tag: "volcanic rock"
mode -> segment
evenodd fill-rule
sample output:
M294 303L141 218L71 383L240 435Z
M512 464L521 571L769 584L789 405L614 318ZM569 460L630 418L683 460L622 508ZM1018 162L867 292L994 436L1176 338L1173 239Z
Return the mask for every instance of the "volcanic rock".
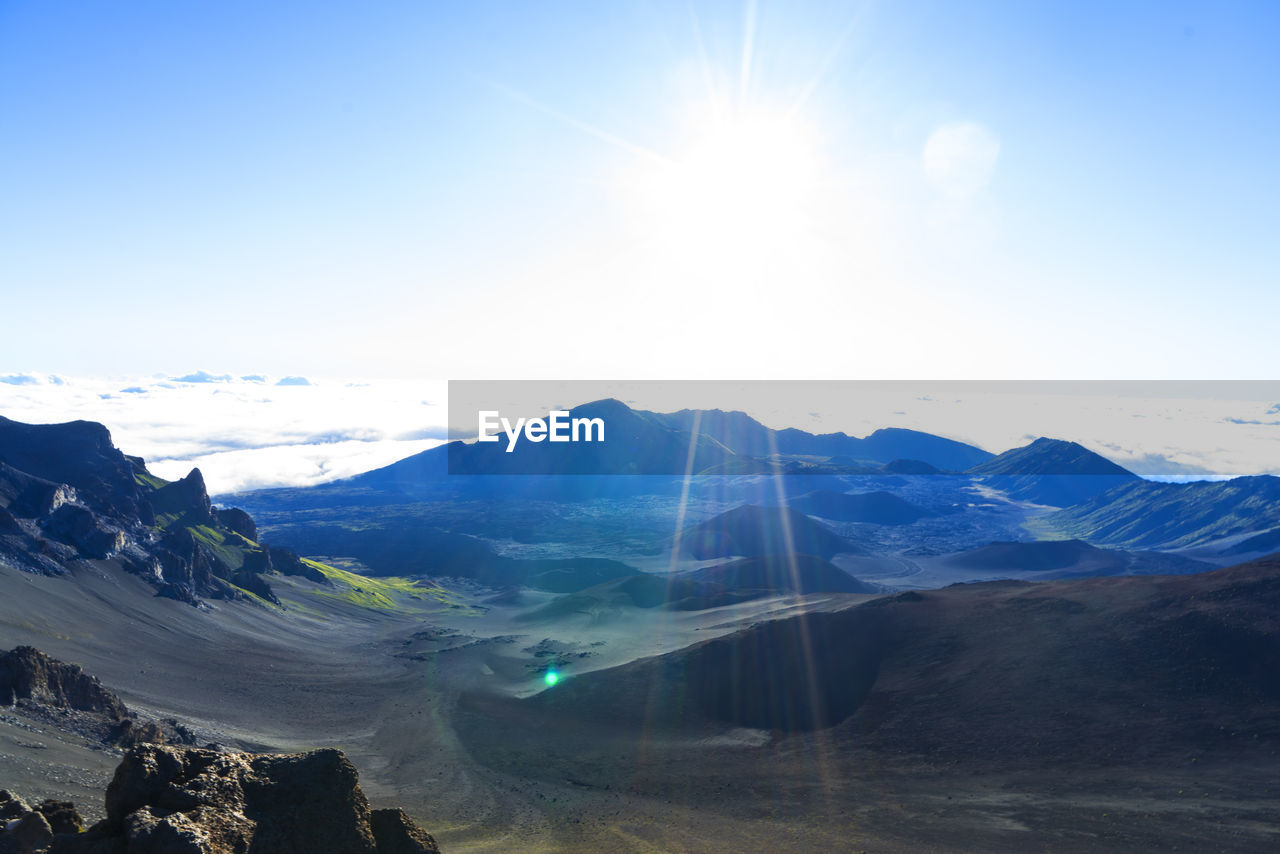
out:
M371 811L357 780L356 770L339 750L325 749L290 755L224 753L208 750L148 745L132 750L121 763L106 793L107 818L82 835L56 838L49 854L96 854L100 852L153 852L157 854L238 854L251 851L278 854L426 854L439 851L431 836L415 826L400 810Z
M93 712L115 719L122 719L128 715L125 705L95 678L83 672L79 666L58 661L29 646L21 646L0 655L0 698L28 699L56 707Z

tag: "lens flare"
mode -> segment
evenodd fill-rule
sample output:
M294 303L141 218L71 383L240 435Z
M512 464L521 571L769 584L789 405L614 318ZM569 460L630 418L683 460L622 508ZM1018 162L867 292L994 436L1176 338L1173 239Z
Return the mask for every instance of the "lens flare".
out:
M544 682L548 687L556 685L559 681L560 677L557 671L553 669L546 671L544 675Z

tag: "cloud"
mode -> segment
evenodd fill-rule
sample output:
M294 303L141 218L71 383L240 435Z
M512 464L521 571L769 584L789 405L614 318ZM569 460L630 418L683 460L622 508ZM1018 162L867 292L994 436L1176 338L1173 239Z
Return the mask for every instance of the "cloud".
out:
M441 427L431 427L423 429L412 431L400 434L394 438L398 441L411 441L425 439L433 439L448 440L449 436L448 429Z
M1240 425L1269 426L1280 426L1280 421L1265 421L1249 419L1244 419L1233 417L1227 417L1222 420L1228 423Z
M262 375L253 374L255 375L246 375L239 378L244 382L266 383L266 377Z
M132 386L121 389L121 393L138 394L143 394L147 393L147 389L139 386Z
M1178 460L1160 453L1146 453L1138 456L1123 457L1123 466L1147 479L1176 478L1205 479L1218 476L1217 472L1198 463Z
M986 187L992 178L1001 148L1000 142L990 130L977 122L956 122L942 125L933 131L926 142L922 154L922 164L926 177L932 186L947 196L962 198L974 195Z
M0 377L0 383L4 383L10 385L36 385L40 384L40 380L33 376L25 374L13 374Z
M1280 414L1280 403L1272 406L1267 410L1265 414L1271 415L1272 414Z
M282 486L309 486L351 476L384 466L440 444L433 440L403 442L390 440L377 442L356 441L321 445L281 445L262 448L226 451L196 456L181 460L150 461L148 467L154 473L167 479L177 479L184 476L194 467L200 468L211 494L216 497L249 490Z
M231 375L214 375L202 370L200 370L184 376L173 378L173 381L187 383L224 383L233 381Z
M305 377L297 376L287 376L277 381L275 385L280 386L309 386L313 384Z

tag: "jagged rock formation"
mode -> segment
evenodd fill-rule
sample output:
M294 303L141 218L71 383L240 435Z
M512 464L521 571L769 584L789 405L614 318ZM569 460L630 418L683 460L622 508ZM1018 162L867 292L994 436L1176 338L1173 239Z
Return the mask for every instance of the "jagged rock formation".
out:
M23 713L61 729L71 729L83 736L126 748L148 743L194 743L194 735L174 719L160 723L140 719L112 692L78 666L53 659L34 647L21 646L0 655L0 705L20 707Z
M127 716L128 710L118 697L101 685L97 678L85 673L79 666L58 661L29 646L21 646L0 655L0 701L7 700L10 706L17 700L27 699L57 707L98 713L114 719L121 719Z
M236 508L217 509L215 513L218 523L234 532L239 534L249 540L257 542L258 538L257 526L252 517L242 509Z
M258 545L256 523L243 510L213 508L201 472L196 468L179 481L167 482L149 473L142 458L124 455L112 445L109 432L101 425L89 422L48 425L25 424L0 417L0 561L30 572L61 576L78 560L111 560L149 580L161 595L200 606L202 597L237 599L251 595L280 605L264 575L276 573L299 575L326 584L324 576L288 550Z
M45 830L34 847L19 850L46 850L52 854L294 854L438 854L439 849L430 835L416 826L400 809L372 811L358 783L357 771L339 750L328 749L289 755L234 753L149 745L130 751L121 763L106 793L106 818L82 834L64 835ZM1 852L9 834L0 832Z

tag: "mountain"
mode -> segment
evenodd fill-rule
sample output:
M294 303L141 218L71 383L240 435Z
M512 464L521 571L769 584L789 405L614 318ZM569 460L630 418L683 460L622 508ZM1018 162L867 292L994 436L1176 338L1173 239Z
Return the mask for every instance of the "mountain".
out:
M146 525L154 521L143 498L143 488L135 478L136 458L128 458L113 446L108 430L101 424L83 421L44 425L28 424L0 417L0 501L7 505L17 500L19 506L13 511L38 510L48 503L65 503L63 495L55 498L53 492L58 485L75 489L76 502L107 518L131 520L136 518Z
M1215 565L1181 556L1145 551L1129 551L1118 549L1101 549L1079 540L999 542L944 558L947 565L977 570L1037 573L1036 580L1123 575L1186 574L1212 570Z
M735 453L704 433L694 437L689 432L667 424L663 418L647 412L634 410L617 400L604 399L570 409L568 419L600 419L605 425L603 441L549 442L517 441L509 452L506 436L496 443L452 443L445 445L450 475L673 475L732 467Z
M505 435L497 442L452 442L341 483L349 487L410 491L449 475L453 486L483 489L485 484L464 482L463 476L596 476L639 475L682 477L685 473L735 475L784 473L794 474L877 473L884 464L924 466L930 469L958 470L990 458L991 454L969 445L913 430L881 429L862 440L842 434L813 435L796 429L774 431L744 413L715 410L684 410L666 414L633 409L612 398L584 404L569 410L568 419L600 419L605 423L604 441L551 443L519 439L509 453Z
M864 438L853 437L843 433L813 434L794 428L772 430L741 411L703 410L684 409L670 414L649 414L685 431L691 431L696 423L698 431L742 456L765 458L779 454L786 455L848 459L850 465L865 464L878 465L904 460L921 461L939 470L956 471L966 469L991 458L990 453L974 446L919 431L900 428L881 428Z
M814 613L765 622L661 656L579 676L527 699L488 702L489 713L502 714L501 706L519 707L525 738L551 720L610 722L610 726L697 731L708 723L786 732L826 730L830 756L866 763L869 754L941 761L1043 769L1046 760L1087 764L1254 755L1280 748L1280 633L1274 617L1280 609L1280 556L1228 569L1186 576L1138 576L1053 582L995 582L900 594L833 612ZM555 766L566 747L535 738L517 748L512 737L492 749L526 751ZM574 740L571 750L591 750L590 743Z
M685 531L682 537L682 551L699 560L727 557L757 557L773 555L815 555L826 559L841 553L865 553L862 547L841 537L800 512L790 508L743 505L700 523Z
M968 444L940 437L924 432L900 428L880 428L862 440L863 455L882 463L892 463L896 461L911 460L922 462L944 471L961 471L992 458L992 453Z
M1115 487L1127 484L1139 479L1137 475L1074 442L1046 438L1042 437L1025 446L1013 449L968 469L967 474L981 476L987 484L1018 500L1061 507L1077 504Z
M147 580L163 595L198 605L200 597L241 598L252 596L276 602L265 576L276 571L324 580L287 550L258 544L254 521L242 510L213 508L198 468L179 481L169 482L150 474L141 458L127 456L115 448L105 426L83 421L46 425L25 424L0 417L0 558L25 571L50 575L64 575L79 562L105 561L115 563Z
M861 581L836 567L826 560L811 554L798 554L790 557L783 555L772 554L764 556L752 557L682 573L678 578L715 585L734 591L759 591L763 596L780 593L799 594L830 592L870 594L881 592L879 588Z
M1249 537L1228 548L1223 549L1219 554L1228 555L1270 554L1280 550L1280 526L1269 531Z
M1273 530L1280 521L1280 477L1262 475L1214 482L1166 483L1135 481L1043 518L1043 523L1064 535L1087 540L1093 543L1131 548L1162 549L1188 548L1234 537L1257 535Z
M907 525L924 518L937 514L913 504L889 492L879 491L852 494L826 490L817 490L794 499L790 502L791 506L807 514L833 520L888 525Z

